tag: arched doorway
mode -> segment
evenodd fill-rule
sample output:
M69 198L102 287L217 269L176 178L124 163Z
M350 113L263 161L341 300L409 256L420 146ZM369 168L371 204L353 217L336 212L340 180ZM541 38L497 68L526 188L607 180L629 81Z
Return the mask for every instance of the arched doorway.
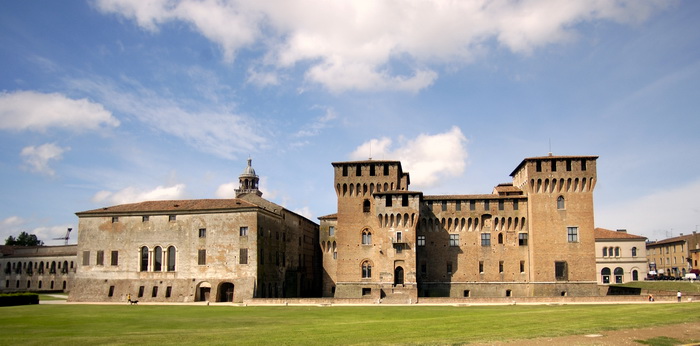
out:
M399 266L395 268L394 277L394 285L396 286L405 284L404 283L404 271L402 267L400 266Z
M614 269L615 283L623 283L623 279L624 271L621 267L618 267Z
M202 282L197 285L195 295L195 301L209 301L209 298L211 290L211 284L207 282Z
M611 272L610 268L606 267L601 270L602 283L605 284L609 284L610 282L610 278Z
M228 282L224 282L219 285L217 302L231 302L233 301L234 293L234 286L232 283Z

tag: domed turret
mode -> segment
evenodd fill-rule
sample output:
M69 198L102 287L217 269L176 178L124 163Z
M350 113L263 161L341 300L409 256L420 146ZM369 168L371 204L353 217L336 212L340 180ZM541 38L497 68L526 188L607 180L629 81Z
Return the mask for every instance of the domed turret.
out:
M253 193L259 196L262 196L262 192L258 190L259 178L252 166L252 159L248 158L247 162L247 166L239 177L239 189L235 189L236 198L240 197L241 195L249 193Z

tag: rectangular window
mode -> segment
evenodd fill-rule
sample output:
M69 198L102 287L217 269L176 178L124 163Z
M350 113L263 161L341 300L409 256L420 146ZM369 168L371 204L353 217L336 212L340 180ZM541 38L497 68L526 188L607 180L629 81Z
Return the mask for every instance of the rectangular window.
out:
M556 172L557 168L557 165L556 160L552 160L551 163L551 170L552 172Z
M372 164L370 166L370 176L375 176L375 166L376 165Z
M118 264L118 251L111 251L111 265L113 266L117 266Z
M490 233L481 233L481 246L489 246L491 245L490 240L491 240Z
M244 226L239 228L239 235L242 236L248 236L248 227L246 226ZM260 232L261 236L263 233L264 232Z
M386 176L390 175L389 174L389 166L390 165L387 164L383 165L383 174Z
M520 272L523 273L525 272L525 261L520 261Z
M153 286L152 291L152 297L157 297L158 290L158 286Z
M461 201L457 200L456 202L455 200L455 210L457 211L461 211Z
M500 210L504 210L504 202L506 201L502 200L499 200L498 203L498 209Z
M391 207L392 205L392 195L386 195L386 202L385 200L386 204L385 203L386 207Z
M198 265L206 265L206 249L199 249L198 252Z
M571 159L567 159L566 162L566 171L571 171L572 169L572 163Z
M361 165L357 165L356 168L356 176L361 177L359 176L363 176L362 175Z
M337 260L337 252L333 252L333 259L336 260Z
M582 171L586 171L587 167L587 163L586 160L581 160L581 169Z
M567 236L568 242L578 242L578 227L567 227Z
M527 246L528 244L528 234L526 233L519 233L518 236L519 246Z
M83 266L88 266L90 263L90 251L83 251Z
M396 254L400 254L402 253L403 245L404 244L394 244L394 246Z
M402 194L402 206L404 207L408 207L409 205L409 198L408 198L409 196L404 194L403 196Z
M96 254L96 265L101 266L105 265L104 264L104 251L100 250L98 250Z
M206 229L204 228L200 228L199 231L199 238L205 238L206 236Z
M117 223L119 218L115 216L113 216L112 219L112 223Z
M453 271L452 262L447 262L446 265L447 274L450 275L454 272Z
M362 288L362 295L365 296L371 295L371 288Z
M331 237L335 235L335 228L334 226L330 226L329 229L329 236L331 236Z
M425 246L426 238L426 236L424 235L418 235L417 238L417 246L421 247Z
M541 172L542 170L542 168L541 161L537 161L536 164L536 172Z
M484 202L484 210L489 211L490 209L490 202L491 201L487 200L485 201Z
M464 290L463 293L463 297L467 298L470 297L470 290Z
M346 177L347 175L348 177L348 166L344 165L343 167L342 165L342 176Z
M442 201L441 204L441 209L442 211L446 211L447 209L447 201Z
M450 234L449 237L449 244L451 247L455 247L459 246L459 234Z
M504 261L499 261L499 273L503 273L504 269Z
M568 275L567 262L561 261L562 262L559 261L555 262L555 279L559 281L563 281L568 280Z
M474 200L470 200L469 203L470 206L469 207L470 211L474 211L475 209L476 201Z
M172 290L172 286L168 286L166 287L165 298L170 298L171 296Z
M109 288L108 297L113 297L114 293L115 286L110 286Z
M518 204L518 200L514 200L513 203L513 210L518 210L519 206Z
M139 286L138 295L139 298L143 297L145 289L145 286Z
M484 272L484 263L483 261L479 261L478 265L478 269L479 273L483 274Z
M239 251L239 264L248 264L248 249L246 248L241 248Z
M175 222L176 220L176 215L169 215L169 222Z
M148 222L149 220L149 216L142 216L142 222Z

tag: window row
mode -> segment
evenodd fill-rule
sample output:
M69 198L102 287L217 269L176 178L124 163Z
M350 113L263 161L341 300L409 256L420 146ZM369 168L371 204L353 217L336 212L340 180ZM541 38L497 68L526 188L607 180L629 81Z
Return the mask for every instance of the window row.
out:
M603 247L602 252L602 256L605 257L620 257L621 255L621 251L620 247ZM637 247L632 247L630 252L632 257L637 257Z
M585 177L581 179L577 178L570 178L566 179L562 178L542 179L530 179L530 187L533 192L540 193L575 192L581 192L592 191L594 187L594 179Z
M284 267L287 265L286 260L286 253L283 251L267 251L267 262L272 265L273 261L273 253L274 255L274 262L276 266L280 266ZM266 261L265 252L263 248L259 248L258 263L260 265L264 265ZM247 259L244 260L243 257L244 253L242 251L240 254L241 257L239 263L242 264L248 264ZM303 263L301 254L299 254L299 260L300 264ZM245 253L247 256L247 249L245 249ZM305 261L305 254L304 259ZM242 262L245 261L245 263Z
M337 194L342 197L349 196L372 196L376 192L388 191L392 191L396 189L394 181L393 183L388 183L380 184L382 183L373 184L375 183L365 184L367 183L362 184L358 183L354 184L337 184L336 189ZM390 204L392 203L386 202Z
M559 166L564 165L565 171L572 171L574 168L574 164L579 165L581 171L587 171L587 162L585 159L579 160L570 159L558 160L553 159L549 160L536 161L535 165L536 167L536 172L542 172L544 167L549 167L549 172L556 172L558 167Z
M482 233L480 236L481 246L491 246L491 233ZM528 233L518 233L518 246L528 246ZM449 246L456 247L460 246L459 239L459 234L449 234ZM426 235L417 235L417 246L422 247L426 245ZM505 237L503 233L498 233L496 238L498 244L505 244Z
M174 222L177 220L177 216L173 214L169 215L167 215L169 223L170 222ZM142 216L141 217L141 221L145 223L146 222L150 222L150 215L144 215ZM111 222L114 223L118 223L120 218L119 216L112 216L111 218Z
M353 169L355 172L355 176L362 176L362 171L363 166L366 166L369 176L374 176L378 175L378 172L382 171L384 176L388 176L390 173L390 164L377 164L371 163L373 164L361 165L343 165L341 169L342 171L342 176L347 177L350 169ZM381 169L378 168L381 167Z
M26 286L21 287L21 281L16 279L14 287L11 287L10 280L6 280L4 288L9 289L15 288L16 289L33 289L31 280L26 280ZM50 282L49 287L43 287L43 280L36 281L36 289L56 290L55 283L52 279ZM62 285L62 290L66 291L67 285L67 281L63 280Z
M70 271L75 272L73 260L69 262L67 261L45 261L27 261L23 262L8 262L4 264L3 273L7 275L13 274L21 274L32 275L35 273L40 274L44 274L48 272L48 274L58 274L56 273L66 274Z
M480 217L460 218L444 218L440 219L434 218L422 218L419 225L420 229L427 232L454 231L458 232L469 231L481 231L493 227L493 231L521 231L525 229L526 223L525 217L495 217L487 214Z
M413 213L409 215L408 213L402 214L399 213L395 214L380 214L377 216L380 227L388 228L395 227L414 227L415 218L416 214Z
M614 283L623 283L624 273L625 275L623 268L617 266L612 273L614 276ZM605 284L611 283L611 269L605 266L601 271L601 282ZM633 281L639 281L639 272L635 269L630 272Z
M165 251L161 246L157 246L152 249L146 246L141 247L139 252L140 260L139 271L146 272L176 271L176 263L177 251L174 246L169 246Z
M475 211L477 208L477 204L481 206L484 211L490 211L492 203L497 206L497 210L504 211L506 208L506 204L511 206L511 210L515 211L519 210L519 199L499 199L493 200L488 199L484 200L455 200L451 201L445 200L435 200L437 201L429 200L425 201L426 206L432 211L435 204L440 205L440 211L448 211L448 205L454 204L454 211L462 211L463 208L468 208L469 211Z

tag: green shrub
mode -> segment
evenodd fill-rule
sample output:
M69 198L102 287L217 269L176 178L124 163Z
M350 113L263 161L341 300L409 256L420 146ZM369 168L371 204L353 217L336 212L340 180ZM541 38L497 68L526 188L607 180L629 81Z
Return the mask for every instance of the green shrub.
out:
M0 294L0 306L9 306L22 305L39 304L39 295L35 293L12 293L10 294Z

